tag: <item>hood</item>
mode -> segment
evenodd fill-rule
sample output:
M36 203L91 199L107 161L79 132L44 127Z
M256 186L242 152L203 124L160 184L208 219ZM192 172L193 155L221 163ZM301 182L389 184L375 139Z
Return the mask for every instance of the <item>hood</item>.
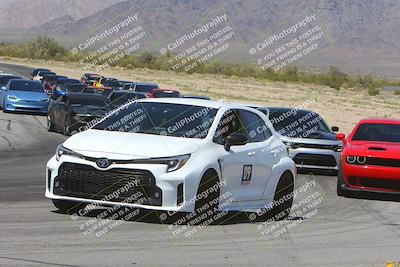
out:
M8 91L7 95L14 95L20 100L39 101L41 101L45 99L48 99L48 95L44 92L40 92L22 91L15 91L9 90L11 91Z
M73 112L73 113L78 114L88 115L97 116L101 116L105 114L111 110L112 109L106 108L100 108L97 106L85 105L83 106L72 106L71 108Z
M193 153L198 150L199 146L204 143L202 139L195 139L136 133L131 133L90 129L74 135L65 141L63 145L67 148L89 157L103 157L115 159L129 159L152 158L175 156Z
M400 143L380 142L350 141L345 148L347 156L348 155L352 154L357 155L370 157L391 158L400 159Z
M338 145L342 144L342 141L336 139L336 135L332 133L323 133L326 135L318 135L318 138L313 138L313 136L309 136L306 138L301 138L282 136L280 137L282 141L290 142L295 143L314 144L325 145ZM326 137L327 138L322 138L322 137ZM334 138L331 137L334 136Z

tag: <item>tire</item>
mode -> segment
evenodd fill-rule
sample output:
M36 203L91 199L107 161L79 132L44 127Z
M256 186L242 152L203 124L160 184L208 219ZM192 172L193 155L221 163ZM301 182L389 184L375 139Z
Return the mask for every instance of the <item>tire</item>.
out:
M203 176L199 185L197 193L197 200L195 204L195 211L198 217L205 217L204 221L211 218L218 213L219 201L220 193L220 189L218 185L219 181L218 175L213 171L207 171Z
M65 136L69 136L70 134L70 129L69 131L70 124L69 126L70 122L70 121L68 117L66 117L64 122L63 133Z
M47 128L48 132L54 132L55 130L53 123L52 123L50 115L47 115Z
M287 172L283 173L279 181L275 192L274 199L274 203L279 202L280 199L284 199L284 195L285 196L292 194L294 190L294 182L293 177L291 173L287 171ZM293 198L292 196L283 201L283 203L279 205L273 207L272 214L276 220L283 220L288 218L293 202ZM278 219L277 215L279 215Z
M85 208L86 204L79 203L79 202L63 200L59 200L53 199L52 201L55 207L63 213L71 215L72 214L77 212L81 209Z

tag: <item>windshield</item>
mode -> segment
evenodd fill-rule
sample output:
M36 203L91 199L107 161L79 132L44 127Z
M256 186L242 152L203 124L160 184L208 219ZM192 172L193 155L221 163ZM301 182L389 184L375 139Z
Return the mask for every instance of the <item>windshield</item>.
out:
M100 99L86 98L88 97L82 98L75 98L75 97L70 99L70 104L73 106L95 106L100 108L107 107L108 107L108 104L106 99Z
M400 142L400 125L390 124L361 124L357 129L352 139L354 141L371 141L392 142Z
M40 82L30 81L16 80L10 82L10 86L9 90L16 91L25 91L40 92L44 92L44 90L42 85Z
M285 109L270 109L269 118L273 125L276 131L280 134L288 137L301 138L317 138L319 132L330 132L330 129L319 114L315 112L310 111L291 109L293 110Z
M199 106L165 103L143 102L134 102L117 110L111 114L105 119L92 128L102 130L128 132L142 133L160 135L189 138L205 138L214 119L218 109Z

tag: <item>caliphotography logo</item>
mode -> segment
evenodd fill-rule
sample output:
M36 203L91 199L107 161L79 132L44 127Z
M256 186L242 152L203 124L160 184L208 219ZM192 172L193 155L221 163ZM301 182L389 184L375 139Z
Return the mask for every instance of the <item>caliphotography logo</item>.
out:
M325 266L399 266L400 216L400 32L400 2L393 0L319 0L238 0L234 1L170 0L34 0L2 0L0 7L0 215L0 266Z

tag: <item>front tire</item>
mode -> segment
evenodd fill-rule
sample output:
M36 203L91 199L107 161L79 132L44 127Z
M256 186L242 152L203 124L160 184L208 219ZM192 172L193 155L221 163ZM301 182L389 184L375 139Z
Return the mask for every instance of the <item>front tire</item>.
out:
M219 204L220 191L219 180L218 175L213 171L207 171L203 176L199 185L197 195L197 200L195 204L195 211L198 217L206 217L201 220L206 220L213 217L213 215L218 212Z
M70 215L77 212L82 209L85 208L86 205L78 202L65 200L59 200L53 199L52 201L55 207L63 213L67 214L71 214Z
M273 215L275 219L280 220L287 219L289 216L290 212L293 202L294 180L292 175L291 173L287 171L281 176L276 189L274 197L274 203L280 202L284 200L282 203L277 205L273 207ZM279 217L276 216L279 215Z

